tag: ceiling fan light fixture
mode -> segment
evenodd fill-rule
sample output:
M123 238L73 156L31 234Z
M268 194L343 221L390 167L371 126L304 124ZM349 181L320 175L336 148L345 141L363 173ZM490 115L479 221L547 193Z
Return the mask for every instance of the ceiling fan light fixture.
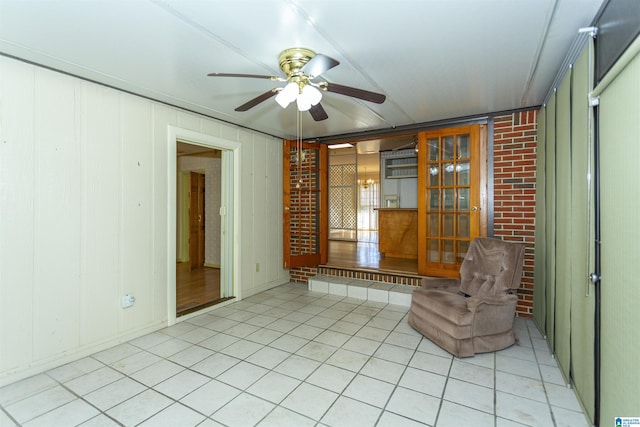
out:
M275 99L282 108L285 108L298 97L299 87L298 89L298 84L294 82L290 82L276 95Z
M320 101L322 97L321 93L318 89L314 87L309 85L305 85L300 92L297 97L297 105L299 111L305 111L309 110L312 106L317 105Z

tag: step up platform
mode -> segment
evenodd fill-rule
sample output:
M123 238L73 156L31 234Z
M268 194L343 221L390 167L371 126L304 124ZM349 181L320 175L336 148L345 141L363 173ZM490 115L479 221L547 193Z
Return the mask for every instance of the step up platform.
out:
M318 274L317 276L308 279L309 290L313 292L324 293L367 300L372 301L409 307L411 303L411 295L416 286L364 280Z

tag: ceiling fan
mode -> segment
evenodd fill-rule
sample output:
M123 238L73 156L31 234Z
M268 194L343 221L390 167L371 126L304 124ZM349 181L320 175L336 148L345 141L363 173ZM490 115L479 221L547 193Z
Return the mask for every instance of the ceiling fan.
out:
M215 77L233 77L266 79L274 81L289 82L283 87L276 87L252 99L236 108L235 111L246 111L274 96L279 105L285 108L295 100L299 111L309 111L314 120L319 121L327 119L328 115L320 103L324 91L345 95L380 104L385 101L386 96L382 94L324 81L315 82L314 80L321 74L338 65L339 61L322 54L317 54L309 49L296 47L283 50L279 56L279 64L286 77L249 74L227 73L209 73L208 76Z

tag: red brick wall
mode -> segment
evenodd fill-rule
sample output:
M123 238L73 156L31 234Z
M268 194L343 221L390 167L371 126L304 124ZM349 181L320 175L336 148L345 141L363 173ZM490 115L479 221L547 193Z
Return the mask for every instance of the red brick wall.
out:
M537 110L518 112L494 117L494 236L506 240L524 242L526 246L525 263L517 310L518 317L531 317L533 312L534 240L535 218L536 148L537 130ZM290 269L291 281L305 282L316 274L316 268L304 268Z
M494 236L506 240L521 242L526 244L525 263L517 310L518 315L524 317L532 317L533 299L535 204L537 120L537 109L494 117Z

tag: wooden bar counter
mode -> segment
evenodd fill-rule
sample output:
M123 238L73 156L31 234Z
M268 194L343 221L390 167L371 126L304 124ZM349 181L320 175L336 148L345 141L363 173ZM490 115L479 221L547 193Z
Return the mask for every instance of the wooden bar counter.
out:
M379 252L388 257L404 258L409 259L417 259L418 213L417 208L378 208Z

